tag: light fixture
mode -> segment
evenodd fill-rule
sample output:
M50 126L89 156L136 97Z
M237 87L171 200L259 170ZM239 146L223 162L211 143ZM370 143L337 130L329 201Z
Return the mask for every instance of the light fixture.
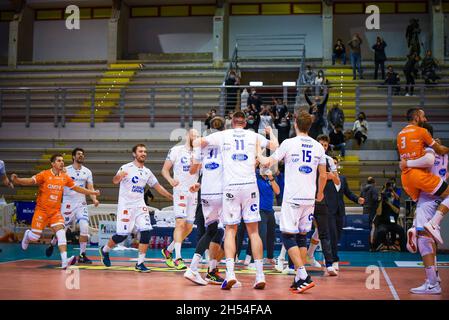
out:
M263 86L263 82L261 81L250 81L249 84L249 86L254 87Z
M294 87L296 86L296 82L292 81L286 81L282 83L282 86L287 87Z

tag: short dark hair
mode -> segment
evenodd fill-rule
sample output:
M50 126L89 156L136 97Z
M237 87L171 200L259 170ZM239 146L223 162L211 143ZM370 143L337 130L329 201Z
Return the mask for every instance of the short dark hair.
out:
M297 127L300 132L307 133L309 131L313 121L312 116L310 113L305 110L300 110L297 114L296 119L295 119Z
M61 154L60 153L56 154L53 154L50 159L50 162L53 163L55 162L58 157L64 158L65 157Z
M420 110L422 110L422 109L418 107L414 107L407 110L406 118L407 116L407 121L412 121L415 116L417 115Z
M80 151L84 153L85 153L84 149L83 149L79 147L78 147L74 149L73 148L71 155L72 153L72 157L75 157L77 152Z
M225 120L221 117L216 116L210 120L210 125L212 129L215 129L220 131L224 130L225 122Z
M137 148L142 147L146 148L146 145L144 144L137 144L132 148L132 152L135 153L137 149Z
M427 129L431 136L433 137L433 126L426 122L425 121L422 125L422 128Z
M322 134L318 136L316 140L319 141L324 141L329 143L330 141L330 139L328 135Z
M368 177L367 179L367 183L370 184L374 184L375 183L375 179L372 177Z

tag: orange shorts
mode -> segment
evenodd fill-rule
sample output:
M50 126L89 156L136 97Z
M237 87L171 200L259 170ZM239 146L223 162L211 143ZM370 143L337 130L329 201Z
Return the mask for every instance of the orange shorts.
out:
M47 211L40 209L36 208L33 217L31 227L33 232L42 233L42 232L46 226L50 225L50 227L53 227L57 225L64 225L64 219L61 213L59 212L47 213Z
M410 168L406 173L402 173L401 178L403 188L413 201L417 201L419 197L421 191L429 194L433 194L437 192L442 185L444 181L441 177L435 175L430 172L420 169L414 168Z

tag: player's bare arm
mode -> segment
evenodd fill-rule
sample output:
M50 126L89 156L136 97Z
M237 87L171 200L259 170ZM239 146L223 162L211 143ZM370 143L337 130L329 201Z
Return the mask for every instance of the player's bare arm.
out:
M35 179L33 177L31 178L19 178L18 175L13 173L12 175L11 173L11 181L13 185L28 186L33 186L37 184Z
M268 142L267 148L273 151L274 151L279 147L279 143L271 127L269 127L269 126L265 128L265 133L269 135L270 139L269 140L269 144Z
M179 181L171 177L170 171L173 166L173 164L170 160L166 160L164 163L164 165L161 172L162 175L172 187L177 187L175 186L179 185Z
M71 189L74 191L85 195L89 195L98 196L100 195L100 191L98 190L90 190L79 186L75 186Z
M170 200L173 200L173 195L165 189L162 185L158 183L158 184L155 185L154 188L160 195Z
M97 198L96 195L91 194L90 197L95 207L99 207L98 206L100 203ZM94 188L93 184L89 184L91 183L87 184L87 189L91 191L95 191Z
M402 158L400 162L400 169L403 170L406 168L431 168L433 165L435 161L435 155L431 152L426 152L425 155L417 159L411 160L409 160Z
M115 175L112 181L115 184L119 184L121 182L123 178L127 176L128 173L125 171L121 170L117 175Z
M435 141L435 143L431 146L434 150L434 151L440 155L442 155L449 154L449 148Z

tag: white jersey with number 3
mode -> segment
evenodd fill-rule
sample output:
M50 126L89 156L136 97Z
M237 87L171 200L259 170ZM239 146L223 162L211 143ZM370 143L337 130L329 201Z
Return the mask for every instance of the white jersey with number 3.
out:
M81 166L80 170L75 169L71 164L70 166L66 167L66 172L68 176L70 176L77 186L85 188L87 187L87 184L93 184L93 179L91 170L83 166ZM86 203L86 195L76 192L69 188L64 187L63 200L64 203Z
M284 159L285 163L285 186L283 199L287 202L302 205L312 205L315 203L317 171L320 164L325 165L326 163L325 151L322 145L312 138L307 136L299 136L284 140L280 146L271 157L278 161Z
M256 146L258 142L263 149L268 145L268 140L261 135L249 130L241 129L231 129L220 132L216 132L204 138L211 145L219 146L222 152L224 171L224 188L244 189L249 186L256 184L255 168L256 156Z

